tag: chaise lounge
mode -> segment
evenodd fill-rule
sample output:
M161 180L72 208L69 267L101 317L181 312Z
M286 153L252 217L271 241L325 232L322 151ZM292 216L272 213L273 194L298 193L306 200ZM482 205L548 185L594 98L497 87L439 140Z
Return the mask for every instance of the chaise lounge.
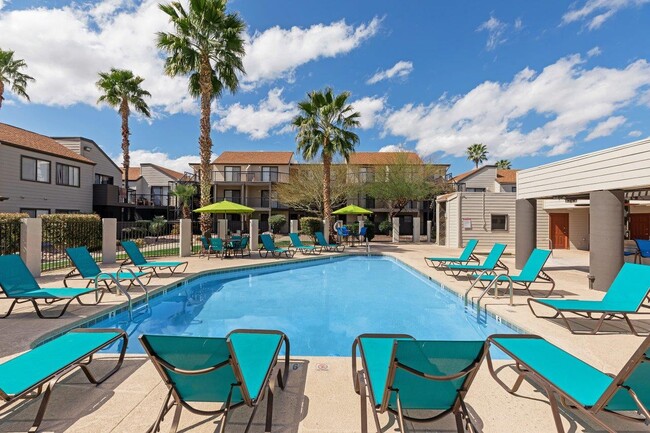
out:
M480 263L479 258L473 253L479 241L475 239L470 239L459 257L425 257L424 259L427 266L439 269L449 264L455 263L456 264L468 264L472 262Z
M329 243L325 238L323 232L315 232L315 235L317 243L320 246L326 251L344 252L345 248L345 245Z
M160 276L156 270L161 270L166 269L170 271L169 277L173 276L179 267L184 266L182 271L179 273L184 273L188 265L187 261L183 262L177 261L148 261L141 252L137 245L132 241L122 241L121 244L128 257L121 265L125 265L131 263L141 272L146 269L150 269L158 277Z
M274 258L278 258L284 255L288 258L292 258L295 254L296 251L294 250L276 247L276 246L272 238L269 234L261 234L260 237L263 245L259 252L260 257L266 258L270 253Z
M304 254L317 254L315 255L321 254L323 247L321 246L304 245L301 240L297 233L290 233L289 235L293 246L296 250L301 252Z
M463 272L467 274L474 273L480 273L485 271L487 273L496 274L496 270L499 269L503 270L508 273L508 267L500 260L507 246L506 244L495 243L490 252L482 264L471 265L467 264L450 264L444 267L444 271L446 274L450 274L454 276L458 276Z
M110 288L110 282L114 282L129 281L128 289L136 282L140 285L143 290L145 285L149 283L152 277L152 272L135 272L127 268L121 268L116 272L103 272L92 257L86 247L66 248L66 253L74 266L74 269L64 276L64 286L68 288L68 279L88 281L86 287L90 287L93 282L96 283L103 282L107 288ZM140 277L148 277L147 283L142 284Z

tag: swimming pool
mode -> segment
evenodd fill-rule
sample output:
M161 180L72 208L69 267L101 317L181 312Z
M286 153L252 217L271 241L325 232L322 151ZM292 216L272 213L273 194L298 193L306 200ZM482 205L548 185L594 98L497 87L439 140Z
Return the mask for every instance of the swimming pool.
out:
M460 298L397 260L388 257L366 256L345 256L318 260L288 262L283 265L215 273L199 277L152 299L149 312L136 314L131 322L126 311L93 323L96 328L117 327L126 330L130 338L128 353L143 353L142 347L136 339L143 333L176 335L221 336L236 328L278 329L286 333L290 339L292 355L315 356L350 356L353 339L361 333L408 333L419 339L457 340L468 339L483 339L492 333L515 333L513 329L485 314L478 316L472 307L466 308Z

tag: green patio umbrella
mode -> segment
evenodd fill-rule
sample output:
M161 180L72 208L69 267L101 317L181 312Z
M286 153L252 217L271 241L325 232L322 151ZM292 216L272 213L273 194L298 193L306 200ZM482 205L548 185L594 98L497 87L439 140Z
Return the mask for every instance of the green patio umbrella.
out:
M235 214L249 214L254 212L255 210L252 208L225 200L211 204L194 210L194 212L201 213L212 213Z
M355 205L349 205L347 206L342 208L336 211L332 212L332 214L337 215L369 215L373 213L372 211L363 208Z

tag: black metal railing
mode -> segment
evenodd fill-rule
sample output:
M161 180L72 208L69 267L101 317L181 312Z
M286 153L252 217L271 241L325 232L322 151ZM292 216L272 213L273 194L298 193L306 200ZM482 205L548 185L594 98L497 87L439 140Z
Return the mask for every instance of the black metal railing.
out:
M171 221L154 219L149 221L117 222L117 238L120 242L127 240L135 242L144 256L149 257L178 256L180 253L180 227L178 221ZM117 255L118 262L122 262L128 258L121 246L118 246Z
M101 260L102 244L102 224L101 220L87 221L76 221L54 220L43 219L42 224L41 267L42 271L60 269L73 266L65 252L66 248L83 246L87 248L94 260L98 262Z
M20 223L19 219L14 221L0 221L0 255L8 255L18 253L20 249Z

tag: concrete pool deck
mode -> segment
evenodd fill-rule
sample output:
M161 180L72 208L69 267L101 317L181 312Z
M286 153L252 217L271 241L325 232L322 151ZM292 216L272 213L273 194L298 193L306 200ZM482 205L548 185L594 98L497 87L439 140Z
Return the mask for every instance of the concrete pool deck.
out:
M73 373L59 383L54 391L40 432L144 432L154 420L167 391L151 364L144 357L128 357L120 371L99 387L90 386L81 372ZM273 432L360 432L359 398L353 391L350 357L309 357L293 356L287 390L276 392ZM534 318L526 304L526 298L521 291L515 298L514 306L509 306L506 296L499 299L485 298L483 302L491 312L525 330L542 336L605 372L616 373L644 339L630 334L624 323L608 325L604 329L615 333L599 335L572 335L560 321ZM542 392L528 383L523 384L518 397L510 395L491 378L484 362L466 399L478 427L484 432L554 432L555 428L548 403ZM69 327L125 301L123 296L107 295L101 307L73 307L59 320L40 320L30 307L24 304L9 318L0 321L0 356L6 359L28 349L32 342L62 328ZM600 299L604 293L589 290L586 274L587 254L573 251L556 251L545 267L557 283L556 294L587 299ZM455 254L460 251L428 244L372 244L370 252L393 256L461 294L469 286L469 282L449 277L424 265L423 256ZM192 257L186 273L177 278L154 278L150 287L158 287L203 270L278 262L286 260L260 259L255 255L249 259L220 260ZM0 432L25 431L31 424L38 406L38 400L20 403L11 410L0 413ZM219 426L220 418L207 418L193 415L184 411L179 431L214 432ZM575 412L562 411L564 425L567 432L595 432L601 430L590 425ZM647 427L606 415L602 419L619 432L650 431ZM433 424L409 424L406 431L456 431L451 417L446 421ZM227 432L242 432L251 409L241 408L233 411ZM43 286L58 287L66 271L47 272L39 281ZM264 410L263 406L256 415L252 432L264 431ZM393 417L381 416L384 431L399 431ZM650 321L635 315L634 322L642 332L650 332ZM501 373L506 380L515 378L506 361L500 361ZM514 257L507 257L504 262L514 269ZM169 415L161 431L169 429ZM362 252L362 248L350 248L349 252ZM103 361L98 359L98 368L104 368ZM297 254L296 259L310 257ZM133 340L129 344L140 344Z

